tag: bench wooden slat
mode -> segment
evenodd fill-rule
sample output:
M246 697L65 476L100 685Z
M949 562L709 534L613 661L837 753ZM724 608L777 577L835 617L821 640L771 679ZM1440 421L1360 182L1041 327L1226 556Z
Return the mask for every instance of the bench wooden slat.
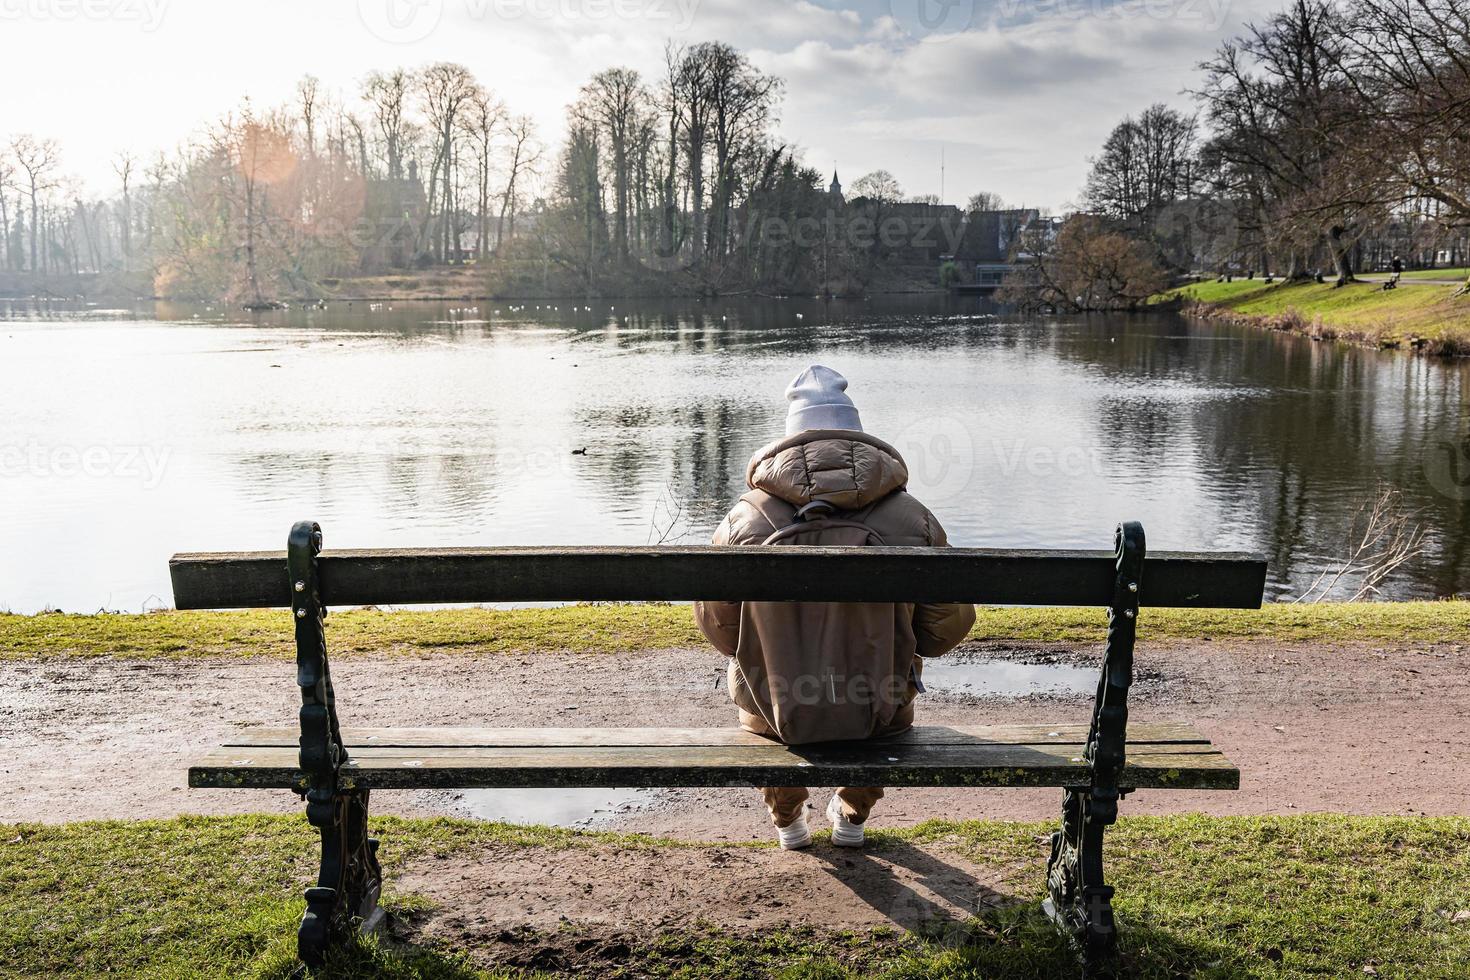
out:
M593 744L497 746L349 746L353 761L341 773L347 784L372 789L649 786L672 787L781 785L988 786L1062 786L1086 784L1091 776L1076 744L1038 744L977 740L973 743L933 742L920 735L868 742L832 743L791 747L763 739L751 743L627 745L607 745L616 730L585 729ZM1121 786L1138 788L1236 789L1240 772L1208 743L1196 742L1131 744ZM191 788L290 788L303 786L294 745L221 746L189 770Z
M894 548L648 546L642 547L476 548L355 550L324 551L318 560L322 601L330 606L511 601L681 601L696 600L964 602L1027 605L1108 605L1114 591L1115 555L1105 551ZM1139 600L1143 606L1259 608L1266 574L1266 560L1253 555L1152 552L1146 557ZM176 555L169 561L175 604L178 609L286 607L291 595L283 551Z
M660 728L344 728L343 742L351 748L413 747L423 749L439 747L577 747L586 746L653 747L768 745L769 740L733 727L680 729ZM919 726L901 735L868 743L872 745L902 744L1086 744L1088 725L1026 725L994 726ZM1136 746L1156 743L1209 745L1209 739L1185 723L1153 722L1130 725L1128 742ZM227 747L297 747L301 733L296 728L252 728L228 737L222 744Z

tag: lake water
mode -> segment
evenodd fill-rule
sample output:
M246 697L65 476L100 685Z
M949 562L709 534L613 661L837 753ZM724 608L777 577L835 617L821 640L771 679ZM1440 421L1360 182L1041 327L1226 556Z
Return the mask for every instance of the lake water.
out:
M1435 596L1470 589L1466 488L1467 367L1162 316L1029 319L998 314L982 300L909 297L856 302L782 301L557 304L361 303L262 315L162 304L126 311L0 303L0 483L6 507L0 530L0 609L135 610L170 604L166 559L177 550L281 549L293 520L320 520L329 547L703 542L740 490L750 453L782 433L785 383L812 361L844 371L868 430L896 445L909 460L912 491L932 507L957 545L1108 548L1118 519L1142 519L1153 549L1260 551L1269 557L1272 596L1295 595L1351 548L1355 515L1384 486L1399 489L1426 529L1425 552L1385 585L1386 596Z

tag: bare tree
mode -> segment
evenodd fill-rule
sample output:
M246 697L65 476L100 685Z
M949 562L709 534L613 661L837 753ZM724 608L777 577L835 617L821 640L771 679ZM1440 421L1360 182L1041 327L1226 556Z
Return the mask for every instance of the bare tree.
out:
M683 66L685 49L667 40L664 51L664 75L658 95L657 106L664 114L667 128L667 148L658 195L659 200L658 257L670 259L682 245L679 234L679 214L677 183L684 93Z
M406 117L411 78L405 71L398 69L388 73L374 72L369 74L363 84L363 99L368 104L381 146L388 180L403 179L405 154L409 140L410 125Z
M711 209L712 219L706 250L721 255L729 246L730 216L741 170L764 158L768 149L768 129L783 88L782 79L757 71L743 53L726 44L700 45L708 64L709 96L715 159L715 186Z
M1199 95L1215 134L1206 151L1224 191L1254 205L1242 226L1260 231L1263 251L1272 247L1288 253L1288 277L1305 275L1304 255L1318 245L1325 246L1342 284L1354 279L1351 249L1370 222L1381 216L1391 194L1380 167L1365 164L1363 150L1371 150L1362 110L1344 66L1345 26L1340 9L1325 0L1294 0L1288 8L1221 47L1203 67L1206 77Z
M425 67L417 76L418 89L424 112L435 134L435 153L431 170L429 197L432 212L437 193L441 221L440 234L437 239L438 258L444 262L452 256L454 227L453 223L455 176L455 136L460 112L479 88L470 70L456 63L442 62Z
M637 72L627 68L612 68L599 73L581 90L582 114L606 134L612 154L611 160L614 192L614 208L613 247L615 260L625 264L630 253L631 149L645 112L648 97Z
M505 109L503 104L485 89L477 87L467 100L461 124L472 148L475 160L475 177L477 196L477 251L482 260L488 253L491 173L493 166L493 138L505 121Z
M1362 104L1372 107L1365 164L1390 172L1409 206L1423 214L1433 205L1433 221L1443 229L1470 228L1470 85L1470 9L1460 0L1352 0L1347 5L1342 56L1347 76Z
M361 119L354 113L343 113L341 120L342 129L352 140L357 162L358 172L364 177L370 177L372 172L369 159L367 134Z
M1000 211L1005 209L1005 205L1000 195L996 193L987 191L979 191L969 197L965 210L970 213L989 211Z
M889 171L880 169L864 175L853 182L851 189L854 198L864 198L885 204L898 203L903 197L903 191L897 180Z
M5 152L0 152L0 267L7 269L16 269L17 257L13 241L8 206L8 192L19 189L14 182L15 168L11 159Z
M519 206L519 198L526 178L535 173L544 149L537 143L534 121L529 115L521 115L511 119L507 127L508 143L506 149L505 184L502 194L497 236L497 250L503 242L514 237L515 216Z
M307 74L298 82L296 92L306 139L307 157L316 156L316 118L320 96L320 81L315 75Z
M132 176L137 164L136 158L128 152L122 152L114 158L113 169L120 182L121 188L121 195L118 207L119 238L123 261L124 271L130 271L132 254L132 227L133 221L131 187Z
M53 139L38 139L29 135L19 135L12 140L10 146L13 157L25 178L30 207L29 243L30 267L32 271L39 271L40 265L38 232L40 224L40 211L41 195L55 187L54 172L59 165L59 148Z
M1114 129L1104 144L1101 154L1093 160L1085 191L1086 203L1091 209L1126 222L1141 232L1151 232L1162 210L1190 193L1196 146L1196 122L1194 117L1173 110L1162 104L1154 104L1136 119L1128 117Z
M711 64L714 47L710 42L680 51L680 60L675 74L676 104L680 113L679 127L683 132L689 182L688 188L692 238L695 245L696 266L703 257L706 222L705 199L705 160L711 112L711 86L715 67Z

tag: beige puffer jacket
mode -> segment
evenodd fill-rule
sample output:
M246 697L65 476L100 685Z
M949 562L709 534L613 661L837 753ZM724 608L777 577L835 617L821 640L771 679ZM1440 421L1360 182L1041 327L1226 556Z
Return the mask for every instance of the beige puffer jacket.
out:
M974 606L956 604L697 602L694 615L706 638L729 657L729 691L740 710L742 728L792 744L888 735L912 726L922 658L943 655L967 636L975 618ZM852 431L810 429L758 450L746 470L750 491L743 496L714 534L713 545L757 545L797 520L797 508L822 500L877 532L886 546L947 546L944 530L931 512L905 491L909 471L896 449L875 437ZM835 528L802 536L804 544L856 544L850 529Z

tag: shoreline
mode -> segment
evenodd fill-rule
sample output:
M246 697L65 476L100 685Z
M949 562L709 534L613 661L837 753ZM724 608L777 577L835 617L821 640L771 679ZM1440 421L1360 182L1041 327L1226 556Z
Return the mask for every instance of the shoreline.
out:
M1338 289L1330 283L1242 280L1227 283L1199 282L1171 289L1155 298L1154 305L1161 309L1172 307L1185 316L1303 336L1315 341L1335 341L1366 349L1404 352L1421 356L1449 359L1470 355L1470 297L1455 297L1456 284L1404 279L1396 290L1384 290L1380 281L1360 280Z
M0 296L0 303L25 304L63 303L104 303L128 305L150 303L169 303L183 305L211 305L242 313L279 312L311 308L320 303L331 305L359 303L442 303L453 302L500 303L551 302L587 302L589 297L579 294L534 294L516 295L476 293L400 293L388 291L368 293L289 298L279 301L285 306L285 310L247 310L241 304L201 299L153 296L127 296L107 294ZM613 293L599 294L590 298L597 301L638 302L669 302L680 301L707 303L741 300L822 300L833 302L861 302L874 297L918 296L950 296L953 292L941 287L929 289L892 289L868 291L860 294L823 296L804 293L775 294L740 293L707 295L692 293Z

